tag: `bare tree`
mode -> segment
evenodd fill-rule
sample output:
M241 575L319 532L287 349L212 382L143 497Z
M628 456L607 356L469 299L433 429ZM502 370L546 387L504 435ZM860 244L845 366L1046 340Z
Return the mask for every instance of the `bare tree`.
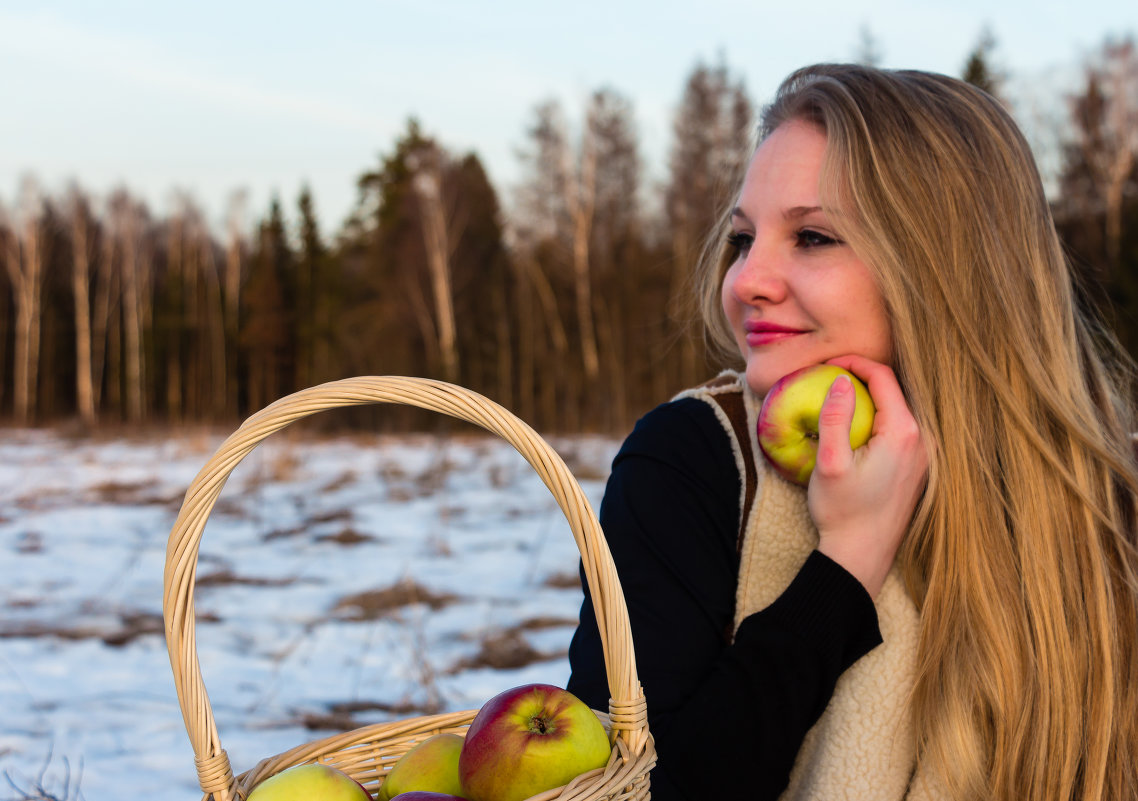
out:
M74 302L76 377L76 400L80 418L85 425L92 426L96 421L96 414L92 346L91 300L90 296L92 237L93 222L88 197L73 183L68 192L68 210L70 221L72 248L72 291Z
M155 339L156 358L162 358L165 377L166 413L170 420L197 419L210 415L225 416L226 352L225 312L214 246L201 209L189 194L180 192L175 195L173 212L166 222L166 266L157 300L161 305Z
M644 359L640 354L633 355L628 329L643 323L644 302L651 286L667 278L642 263L641 199L640 194L641 165L632 103L613 89L602 89L591 96L588 109L587 128L595 156L594 218L591 238L590 279L598 348L602 359L603 384L607 389L604 402L591 411L593 418L612 427L627 412L631 395L630 385L642 370ZM593 391L587 397L596 399L601 396Z
M100 251L95 272L95 288L92 308L91 331L91 352L93 401L97 414L104 404L104 387L108 362L118 350L117 338L113 343L109 333L117 327L112 322L112 315L117 320L121 298L120 285L120 275L116 260L118 251L116 239L108 229L109 222L104 220ZM117 382L114 386L117 392Z
M166 415L171 422L180 422L184 412L184 391L185 365L183 359L184 344L189 332L186 324L190 317L185 307L188 297L190 267L187 263L187 229L191 212L189 199L184 193L176 192L173 199L173 210L166 222L166 267L157 301L160 305L159 320L159 333L165 328L165 336L155 335L161 341L165 378L165 403Z
M567 190L567 204L572 224L573 268L577 318L585 381L587 386L594 386L599 376L599 359L592 296L592 280L590 260L590 242L596 204L597 158L597 110L595 105L590 107L586 124L582 136L575 175L569 160L569 150L565 151L566 160L562 163L567 176L563 182Z
M1068 210L1084 215L1102 213L1106 256L1110 270L1119 270L1121 263L1122 215L1125 196L1135 190L1135 167L1138 156L1138 50L1131 39L1118 42L1106 42L1096 62L1087 67L1085 91L1072 99L1073 138L1067 149L1063 193Z
M11 364L11 354L7 345L9 333L13 328L12 311L14 309L13 290L6 267L0 269L0 344L0 377L5 377L9 374L9 368ZM0 200L0 265L5 265L11 249L9 240L14 239L16 235L10 228L11 217L5 205ZM0 411L6 406L9 389L7 381L0 378Z
M231 194L226 215L226 243L223 288L226 353L222 373L225 377L227 414L231 417L237 417L239 410L238 343L240 327L241 290L243 282L245 255L247 248L247 192L241 190Z
M201 274L205 283L205 296L204 323L209 333L209 348L208 371L204 374L209 386L210 412L214 420L225 416L227 403L226 345L224 302L214 244L203 222L196 236Z
M1132 38L1118 43L1109 43L1104 49L1101 73L1107 101L1105 140L1107 151L1101 168L1105 186L1106 214L1105 226L1108 258L1115 269L1119 268L1121 260L1122 220L1123 200L1127 190L1133 187L1136 155L1138 151L1138 51Z
M532 385L537 394L535 402L539 418L551 426L557 421L569 427L575 427L576 399L582 384L571 367L574 362L583 365L585 361L570 353L569 320L580 319L576 312L578 297L563 312L560 289L576 292L574 260L588 255L586 251L573 251L574 219L570 200L576 194L567 122L559 101L549 99L534 108L534 120L527 132L526 145L517 152L525 170L523 181L517 188L511 231L514 267L538 303L546 323L542 336L533 343L533 354L523 354L526 365L532 355L536 379ZM523 372L522 393L532 384ZM547 370L550 364L562 365L565 369Z
M413 176L412 184L421 208L421 226L434 302L434 327L445 380L453 383L459 381L459 359L450 264L451 242L459 239L448 228L447 214L444 208L442 182L443 154L432 142L407 154L408 170Z
M121 257L122 328L124 345L123 362L126 418L132 422L142 421L146 413L146 373L143 350L145 333L148 329L151 306L150 288L152 277L152 262L147 227L147 214L144 206L136 202L122 189L113 194L109 203L113 234L117 238Z
M16 422L22 424L31 423L36 409L36 390L38 383L39 351L44 273L44 247L45 237L43 228L44 204L38 185L33 178L27 177L22 182L19 204L19 219L7 224L13 233L6 241L5 263L13 289L16 313L13 405Z
M599 361L592 299L591 242L596 203L597 169L597 134L595 114L589 111L576 149L571 145L568 125L560 104L555 101L548 101L535 108L536 121L529 131L530 149L521 154L529 173L525 182L519 189L519 234L522 246L533 250L547 243L565 244L570 255L568 266L571 275L578 344L585 382L592 383L599 374Z

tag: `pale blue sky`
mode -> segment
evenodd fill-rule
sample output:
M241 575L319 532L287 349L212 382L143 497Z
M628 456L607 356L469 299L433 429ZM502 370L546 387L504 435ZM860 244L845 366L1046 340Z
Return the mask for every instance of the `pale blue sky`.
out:
M973 0L762 3L719 0L680 3L578 0L572 3L423 0L276 2L125 0L54 2L0 0L0 203L13 204L22 174L33 172L50 193L60 192L70 177L99 196L121 183L149 202L155 214L164 214L173 189L190 191L218 225L233 189L248 188L250 221L262 214L275 190L291 218L302 182L311 185L325 230L337 229L355 202L355 178L387 152L411 115L453 152L477 151L506 202L518 172L515 154L535 103L556 96L574 114L590 91L607 84L634 101L649 176L663 178L671 113L693 65L723 58L762 103L783 76L797 66L822 60L849 60L857 54L863 27L871 32L886 66L913 67L957 74L985 25L997 36L996 63L1015 77L1032 78L1055 66L1077 65L1109 35L1138 34L1138 3L1134 0Z

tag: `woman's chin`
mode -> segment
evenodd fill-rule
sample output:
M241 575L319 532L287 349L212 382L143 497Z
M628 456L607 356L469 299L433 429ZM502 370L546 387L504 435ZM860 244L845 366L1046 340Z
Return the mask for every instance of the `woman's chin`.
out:
M784 376L799 369L819 362L812 362L793 363L787 362L771 363L768 359L761 363L753 359L747 364L745 375L748 386L759 398L765 397L773 385Z

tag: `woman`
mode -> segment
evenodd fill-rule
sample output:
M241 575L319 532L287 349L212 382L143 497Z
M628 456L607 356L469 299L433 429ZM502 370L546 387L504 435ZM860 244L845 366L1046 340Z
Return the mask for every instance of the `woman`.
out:
M1106 337L1081 311L1030 150L1004 109L991 97L959 81L931 74L823 64L790 75L762 119L759 145L725 223L722 245L703 267L704 308L712 339L745 368L661 406L642 419L615 460L601 515L628 600L638 663L660 759L652 784L657 800L731 794L749 798L1138 799L1138 553L1134 525L1138 474L1128 432L1134 429L1120 359L1098 352ZM791 486L764 467L753 442L754 414L770 384L797 367L826 360L865 378L879 410L870 444L851 455L843 437L851 415L848 391L837 381L826 402L818 465L807 491ZM587 598L571 654L571 689L603 709L603 676Z

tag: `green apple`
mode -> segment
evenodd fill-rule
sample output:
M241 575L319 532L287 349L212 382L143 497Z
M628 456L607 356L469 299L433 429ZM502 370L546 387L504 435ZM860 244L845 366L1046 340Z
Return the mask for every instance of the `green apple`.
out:
M519 801L566 784L580 774L606 765L612 750L608 735L596 715L586 704L564 689L544 684L526 684L503 692L488 701L478 712L468 728L459 761L459 770L464 795L471 801Z
M855 450L869 441L876 409L866 387L856 376L840 367L823 364L805 367L783 377L773 385L764 399L757 421L757 437L761 451L777 472L790 481L802 485L807 485L815 465L818 446L819 419L822 406L830 387L839 375L848 375L855 390L855 410L850 432L850 445Z
M312 801L316 799L323 801L371 801L371 796L361 784L344 772L325 764L306 764L289 768L266 779L255 786L246 801Z
M377 801L388 801L399 794L411 791L427 791L458 796L462 791L458 771L459 756L463 745L463 737L452 733L441 733L429 737L406 752L387 773L377 795Z

